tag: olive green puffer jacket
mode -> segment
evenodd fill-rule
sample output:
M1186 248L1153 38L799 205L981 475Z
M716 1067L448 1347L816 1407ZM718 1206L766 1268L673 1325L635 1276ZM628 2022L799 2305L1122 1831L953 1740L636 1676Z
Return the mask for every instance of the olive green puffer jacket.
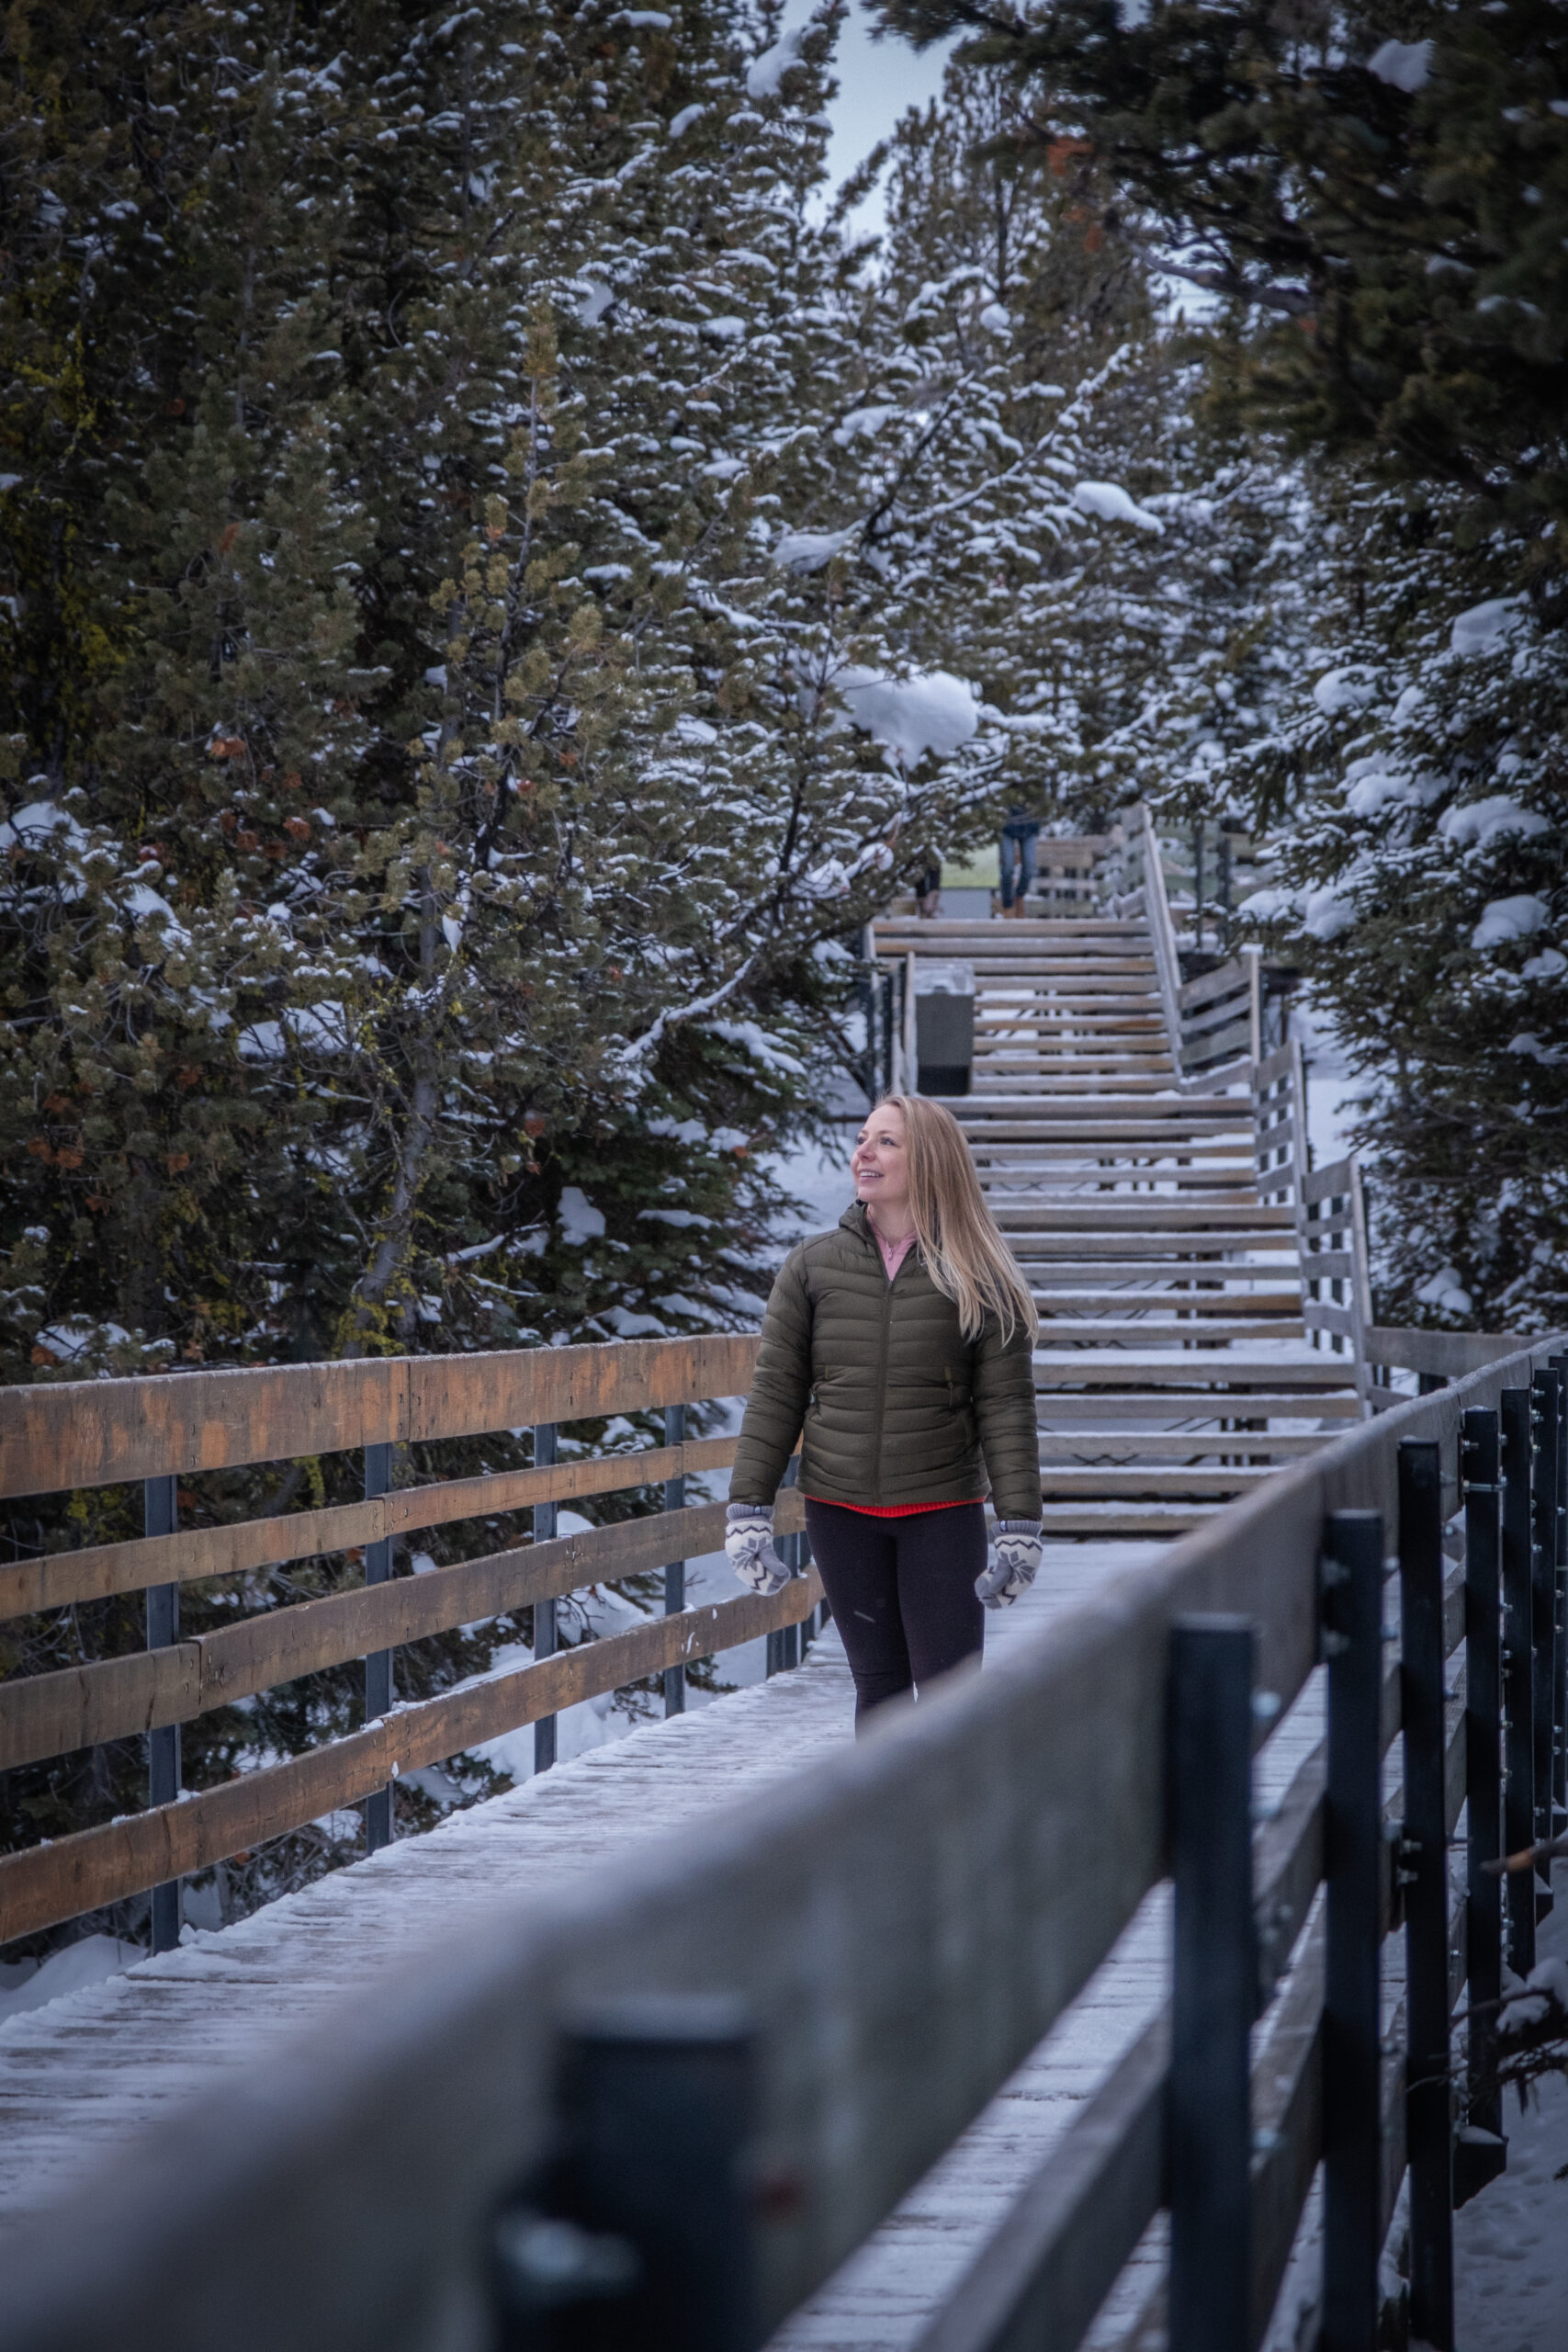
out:
M863 1204L856 1203L833 1231L809 1238L792 1252L773 1286L729 1489L735 1500L771 1504L804 1424L800 1489L820 1500L856 1505L921 1505L984 1498L989 1478L998 1519L1039 1521L1042 1495L1032 1348L1021 1328L1004 1347L993 1318L974 1342L962 1337L956 1307L932 1283L917 1243L890 1283Z

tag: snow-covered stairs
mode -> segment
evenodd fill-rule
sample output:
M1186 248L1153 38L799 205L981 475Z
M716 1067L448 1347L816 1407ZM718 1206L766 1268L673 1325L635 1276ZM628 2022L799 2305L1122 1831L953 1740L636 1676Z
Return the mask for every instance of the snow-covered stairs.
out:
M1029 1278L1043 1317L1037 1363L1044 1520L1052 1535L1161 1536L1182 1532L1289 1459L1319 1447L1361 1413L1351 1363L1306 1344L1294 1207L1259 1194L1251 1091L1180 1094L1145 921L1090 914L1055 919L878 922L878 956L953 957L973 965L977 983L973 1091L948 1103L968 1134L991 1206Z

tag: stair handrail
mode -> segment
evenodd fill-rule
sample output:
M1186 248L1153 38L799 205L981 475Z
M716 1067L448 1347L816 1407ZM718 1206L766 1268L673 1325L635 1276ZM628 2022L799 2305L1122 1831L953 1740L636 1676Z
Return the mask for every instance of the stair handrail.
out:
M1152 813L1146 803L1139 803L1134 812L1134 822L1142 851L1144 907L1153 944L1158 990L1179 1080L1180 1076L1181 1030L1179 1003L1180 972L1174 928Z

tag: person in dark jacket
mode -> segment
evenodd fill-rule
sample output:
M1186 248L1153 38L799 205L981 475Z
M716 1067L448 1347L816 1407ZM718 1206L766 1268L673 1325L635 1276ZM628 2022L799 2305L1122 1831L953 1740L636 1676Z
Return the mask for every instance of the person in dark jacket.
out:
M761 1593L780 1590L789 1573L772 1544L773 1500L797 1438L802 1438L800 1479L811 1546L855 1679L858 1716L980 1656L986 1607L1005 1607L1032 1582L1042 1553L1041 1486L1032 1357L1037 1317L1029 1290L985 1202L961 1128L942 1104L903 1094L880 1102L862 1129L851 1163L857 1198L835 1230L807 1238L790 1254L773 1288L730 1484L726 1549L740 1581ZM998 1518L994 1554L988 1561L984 1504L988 1484Z

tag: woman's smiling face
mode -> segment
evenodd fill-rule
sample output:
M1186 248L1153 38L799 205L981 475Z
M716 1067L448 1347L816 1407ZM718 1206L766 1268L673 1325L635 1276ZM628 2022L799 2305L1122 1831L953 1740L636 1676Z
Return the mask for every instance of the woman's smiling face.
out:
M851 1163L858 1200L881 1211L907 1212L908 1198L908 1172L904 1115L897 1107L884 1106L874 1111L861 1131Z

